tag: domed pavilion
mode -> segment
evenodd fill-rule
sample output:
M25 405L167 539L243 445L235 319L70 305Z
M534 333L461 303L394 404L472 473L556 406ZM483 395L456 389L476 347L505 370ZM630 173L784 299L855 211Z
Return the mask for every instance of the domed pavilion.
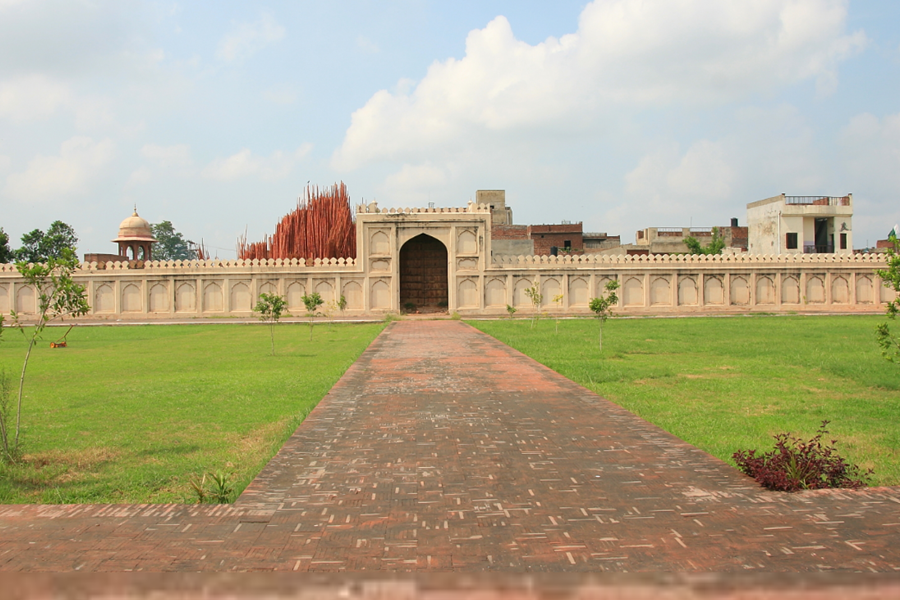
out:
M152 244L158 241L153 237L150 224L148 221L139 216L135 207L132 215L121 222L117 238L111 241L118 243L119 255L131 260L152 260Z

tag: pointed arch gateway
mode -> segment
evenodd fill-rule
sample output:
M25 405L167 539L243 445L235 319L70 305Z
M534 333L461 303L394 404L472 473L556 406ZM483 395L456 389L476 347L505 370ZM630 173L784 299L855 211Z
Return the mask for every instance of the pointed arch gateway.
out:
M399 292L401 309L406 310L412 307L419 312L431 312L446 311L448 304L448 252L443 243L427 234L421 234L406 242L400 249L400 287Z

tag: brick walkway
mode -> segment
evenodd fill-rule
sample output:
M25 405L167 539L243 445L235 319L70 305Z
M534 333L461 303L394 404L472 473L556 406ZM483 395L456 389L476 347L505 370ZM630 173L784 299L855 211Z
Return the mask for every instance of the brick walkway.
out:
M392 324L349 370L234 505L132 505L0 506L0 569L10 571L224 571L237 570L332 571L355 570L420 571L814 571L827 570L900 572L900 488L874 488L860 492L777 494L765 492L735 470L462 323L453 321L405 321Z

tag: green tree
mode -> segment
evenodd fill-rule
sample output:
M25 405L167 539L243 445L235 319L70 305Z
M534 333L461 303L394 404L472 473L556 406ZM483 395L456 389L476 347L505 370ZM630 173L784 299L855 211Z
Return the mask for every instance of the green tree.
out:
M712 236L710 242L707 246L703 247L697 239L691 236L684 238L684 244L688 247L690 255L714 255L721 254L725 246L725 239L720 235L720 231L718 227L713 227Z
M46 233L39 229L35 229L21 237L22 247L15 251L16 262L35 263L42 263L52 259L63 259L63 251L70 250L74 255L78 238L73 228L62 221L57 220L52 223Z
M284 312L287 305L285 298L277 294L261 293L257 304L253 307L253 311L259 313L260 320L269 324L271 341L271 351L273 357L275 355L274 336L274 329L280 318Z
M0 263L8 263L14 260L14 254L9 245L9 236L0 226Z
M17 263L17 269L24 279L26 284L34 288L38 295L38 318L29 337L24 326L20 321L17 313L11 312L15 326L19 328L28 341L28 345L24 359L20 378L14 425L8 410L5 416L0 410L0 442L4 460L11 463L18 458L24 385L27 367L34 344L49 323L54 320L85 315L90 309L87 300L84 287L74 282L72 274L78 263L73 249L63 247L60 258L50 257L45 263L29 264L22 262ZM14 426L14 433L9 429Z
M895 293L900 294L900 242L897 237L893 229L889 238L893 247L887 249L887 268L883 270L877 270L876 274L882 279L884 286L892 289ZM900 340L890 332L888 322L877 325L876 332L877 340L882 349L882 353L886 360L900 364ZM888 302L886 311L889 320L894 320L900 311L900 295Z
M558 331L559 319L563 300L564 296L562 293L557 295L552 298L555 305L556 303L555 328L555 332L558 336Z
M170 221L166 220L156 224L151 224L151 232L154 238L158 240L154 245L152 251L152 256L154 260L168 261L169 260L192 260L197 258L197 254L196 250L192 248L194 242L185 239L182 233L176 231Z
M599 348L602 352L602 340L603 326L606 320L613 315L612 307L618 302L616 291L620 286L619 282L615 280L611 280L606 283L605 287L606 293L591 299L589 305L590 310L594 312L599 322Z
M319 293L314 291L312 294L302 296L301 298L306 308L309 319L310 337L310 342L312 339L313 330L314 324L314 318L319 315L318 309L324 302Z
M533 309L531 325L532 329L543 301L543 295L540 291L539 283L535 280L532 286L525 289L525 293L531 301Z

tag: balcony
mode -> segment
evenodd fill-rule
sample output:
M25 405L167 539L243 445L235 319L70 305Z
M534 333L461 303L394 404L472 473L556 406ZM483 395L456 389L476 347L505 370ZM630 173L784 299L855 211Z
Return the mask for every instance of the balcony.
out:
M834 244L828 245L804 244L803 251L804 254L808 254L827 253L833 254L835 249Z
M785 196L785 204L790 205L823 206L850 206L850 196L841 197L821 196Z

